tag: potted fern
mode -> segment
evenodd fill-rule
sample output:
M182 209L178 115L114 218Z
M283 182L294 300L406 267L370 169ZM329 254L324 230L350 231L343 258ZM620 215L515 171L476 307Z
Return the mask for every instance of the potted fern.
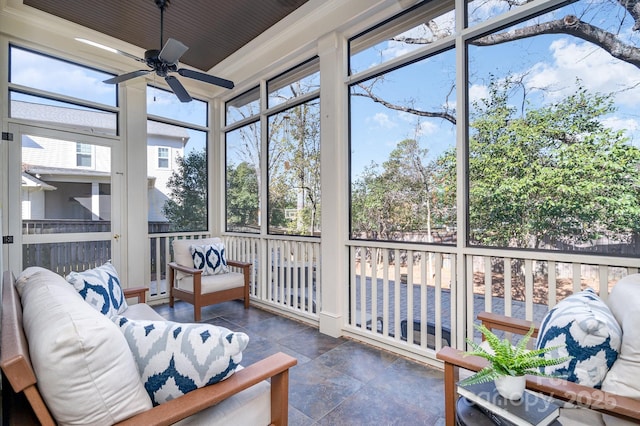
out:
M469 339L465 339L472 349L465 354L479 356L489 361L489 365L475 374L461 381L462 385L488 382L493 380L500 395L507 399L518 400L522 397L526 383L525 374L547 377L552 377L542 372L541 368L549 366L561 364L569 360L569 357L553 358L545 358L543 355L554 350L559 346L528 350L526 346L534 330L533 326L514 348L508 339L501 339L483 325L475 326L484 336L491 350L490 352Z

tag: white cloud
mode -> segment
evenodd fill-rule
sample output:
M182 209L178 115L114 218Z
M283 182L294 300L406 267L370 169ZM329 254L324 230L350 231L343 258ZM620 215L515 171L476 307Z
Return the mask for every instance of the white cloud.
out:
M622 106L635 107L640 103L640 87L624 90L637 84L640 78L640 70L634 66L616 59L602 49L587 42L574 42L567 38L563 38L552 42L549 48L553 58L553 63L537 63L532 67L530 76L527 80L528 89L546 89L545 95L553 99L561 99L575 90L575 82L578 78L590 92L598 92L605 93L616 92L616 103Z
M430 121L421 121L417 132L417 136L421 136L435 134L440 130L440 127L435 124L432 120L428 120Z
M628 119L623 118L614 116L615 117L608 117L602 120L603 125L616 131L621 130L627 131L629 133L633 133L640 129L640 124L637 120L628 118Z
M488 99L490 95L489 92L488 86L484 85L472 84L470 88L468 93L469 99L469 103L472 104L477 101L481 99Z
M398 125L393 121L391 120L389 116L385 113L379 113L381 112L377 113L373 116L368 119L369 122L372 122L382 128L389 129L396 127Z

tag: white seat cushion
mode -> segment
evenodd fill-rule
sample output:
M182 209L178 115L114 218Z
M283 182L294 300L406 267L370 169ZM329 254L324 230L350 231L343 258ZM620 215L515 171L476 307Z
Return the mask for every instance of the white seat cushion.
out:
M236 288L244 286L244 276L242 273L234 272L229 272L229 273L214 275L201 276L202 293L204 294L229 289ZM193 292L193 276L187 275L177 280L177 287L181 289Z
M122 314L122 316L135 320L163 321L167 320L159 314L151 307L145 303L139 303L137 304L129 305L127 309Z
M242 426L265 425L269 424L271 419L270 414L270 385L267 381L263 381L229 398L214 406L208 408L174 424L182 426L188 425L199 426L218 426L237 425ZM243 367L239 366L238 371Z

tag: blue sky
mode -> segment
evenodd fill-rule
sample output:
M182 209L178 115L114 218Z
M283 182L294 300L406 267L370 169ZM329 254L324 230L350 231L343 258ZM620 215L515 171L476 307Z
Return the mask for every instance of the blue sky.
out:
M491 74L501 80L508 74L521 79L529 102L534 106L556 102L576 90L576 79L592 92L615 93L615 101L618 111L604 118L604 124L616 130L623 129L634 144L640 145L640 70L634 66L617 60L600 48L575 37L559 34L538 36L500 45L483 47L469 46L469 96L471 102L488 96L488 83ZM406 138L418 138L422 146L429 149L432 158L436 157L446 148L455 144L455 130L451 124L439 118L417 118L404 112L393 111L360 98L352 98L352 170L355 177L373 160L380 164L385 160L398 142ZM452 109L456 106L455 92L451 92L455 78L454 50L452 50L389 73L374 92L386 100L403 105L413 103L417 109L438 111L445 105ZM517 27L561 18L567 15L577 15L583 20L613 32L617 32L624 10L618 4L597 0L578 2L518 25ZM351 59L353 68L362 70L408 52L407 46L393 41L385 41ZM482 4L472 19L500 14L500 1L489 1L475 4ZM638 38L630 29L634 23L627 14L621 27L619 38L638 47ZM452 14L446 14L436 20L440 31L452 31L453 24ZM403 34L414 37L430 35L419 26ZM513 106L520 107L522 103L522 89L511 98Z
M106 79L112 77L112 75L84 67L79 67L61 60L44 56L18 48L12 48L12 56L11 81L14 83L67 96L74 97L110 106L116 106L116 86L102 83ZM197 100L187 103L181 103L172 92L148 86L147 95L148 114L155 115L200 126L207 126L207 103ZM186 152L195 149L201 150L205 147L206 141L204 132L187 129L190 139L186 148ZM17 100L32 101L36 99L43 104L65 106L64 104L42 98L36 98L16 93L11 99Z

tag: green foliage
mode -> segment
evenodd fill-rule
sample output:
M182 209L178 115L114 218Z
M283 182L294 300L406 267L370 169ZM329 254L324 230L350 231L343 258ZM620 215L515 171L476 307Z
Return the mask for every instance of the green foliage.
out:
M553 358L545 358L543 355L559 348L561 346L543 348L534 350L527 350L526 346L534 330L533 326L514 348L508 339L500 339L484 325L475 326L485 337L493 353L489 352L476 343L469 339L465 339L473 350L464 354L479 356L489 361L489 365L474 375L463 380L461 384L471 384L487 382L503 376L521 376L526 374L547 377L551 376L541 372L539 368L561 364L569 360L569 357Z
M474 103L475 113L472 120L469 156L469 209L470 239L474 244L505 247L538 248L574 245L608 237L618 241L640 230L640 150L631 144L622 131L614 131L603 124L605 116L615 111L611 95L593 94L578 86L573 94L555 103L539 108L529 108L519 117L515 108L509 105L509 82L491 81L489 97ZM455 155L451 150L441 158L443 169L449 171L443 178L445 192L455 191Z
M168 199L162 209L163 213L169 221L171 231L198 231L207 229L207 184L208 180L206 150L188 152L186 156L177 159L177 168L169 179L167 185L170 191Z
M259 207L259 192L257 170L247 162L243 162L235 167L231 166L227 166L227 187L226 196L227 218L227 228L232 229L251 227L257 229L259 225L258 221Z
M452 204L444 204L439 188L441 184L438 163L427 161L428 150L422 148L415 139L407 139L398 143L382 166L373 163L365 169L361 177L352 185L352 233L357 236L363 235L369 239L394 239L394 233L421 231L429 231L435 223L443 223L447 214L452 208L446 209Z

